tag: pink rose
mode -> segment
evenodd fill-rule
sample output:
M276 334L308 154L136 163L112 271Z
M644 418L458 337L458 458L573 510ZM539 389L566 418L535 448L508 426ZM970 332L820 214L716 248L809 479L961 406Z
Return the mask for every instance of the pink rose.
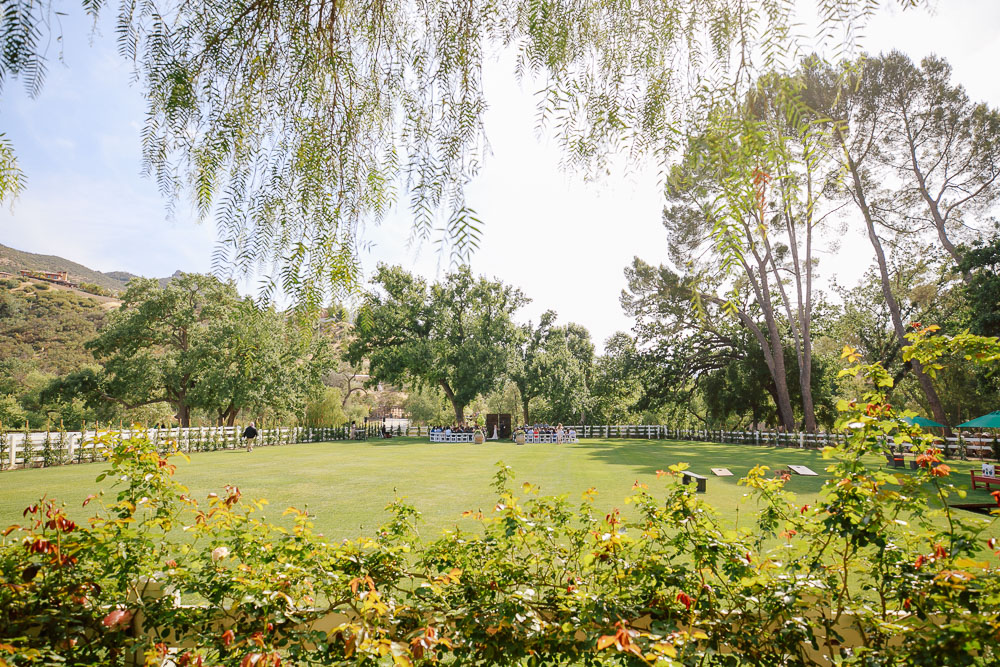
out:
M110 629L114 630L122 628L128 625L132 618L132 612L127 610L113 610L105 616L101 623Z

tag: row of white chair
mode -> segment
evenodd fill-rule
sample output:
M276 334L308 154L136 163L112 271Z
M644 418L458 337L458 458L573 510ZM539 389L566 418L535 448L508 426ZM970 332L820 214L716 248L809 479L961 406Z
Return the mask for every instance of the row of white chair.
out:
M473 442L474 434L470 433L456 433L432 432L430 435L430 442L468 443Z
M466 433L455 433L447 434L443 432L434 432L429 435L430 442L441 443L469 443L473 442L474 434ZM527 434L525 437L526 444L557 443L557 435L550 433L541 433L539 434ZM563 443L575 443L578 441L576 436L564 432L562 440Z
M554 443L558 442L556 434L552 433L541 433L539 434L525 434L525 440L526 444L545 443ZM578 440L575 434L564 433L562 437L562 443L576 443Z

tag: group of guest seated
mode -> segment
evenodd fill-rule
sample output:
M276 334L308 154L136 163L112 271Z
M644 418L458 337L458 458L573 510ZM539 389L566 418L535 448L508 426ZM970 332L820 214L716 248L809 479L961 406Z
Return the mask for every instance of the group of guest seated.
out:
M440 426L432 427L430 431L432 433L443 433L447 435L465 433L472 434L476 431L475 427L462 424L464 425L452 426Z
M565 441L572 442L576 440L577 434L574 428L565 429L561 423L555 426L547 424L536 424L534 425L525 425L515 430L513 438L516 439L516 434L518 430L523 432L527 439L544 442L552 442L561 443Z

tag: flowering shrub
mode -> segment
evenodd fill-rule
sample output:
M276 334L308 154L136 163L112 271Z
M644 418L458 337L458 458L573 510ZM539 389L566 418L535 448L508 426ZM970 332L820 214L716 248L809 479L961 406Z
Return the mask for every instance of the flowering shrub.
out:
M0 665L123 663L130 655L157 665L167 654L175 665L397 664L733 665L824 664L996 664L1000 657L1000 571L983 558L995 545L986 520L963 518L948 509L947 500L960 495L930 438L903 423L883 395L892 381L880 366L858 365L855 352L845 349L851 370L870 381L868 394L840 404L839 429L849 434L844 444L825 450L831 476L814 505L802 504L784 487L788 477L757 466L741 482L759 506L751 525L730 526L680 481L683 463L658 472L655 489L637 481L630 498L632 519L617 509L601 510L593 488L578 499L542 496L532 483L515 484L513 471L500 464L493 484L498 500L488 512L466 511L476 529L451 531L430 542L420 537L418 511L399 500L390 505L391 520L372 536L331 544L315 533L308 513L289 507L287 528L263 520L264 501L245 498L236 486L196 501L174 477L174 465L145 438L106 444L109 467L103 476L116 480L116 496L87 498L98 509L86 527L74 524L55 501L45 498L25 511L25 524L7 529L0 545ZM954 341L918 331L907 354L919 356L927 369L943 354L977 347L983 364L1000 358L997 339ZM888 434L918 454L919 469L914 474L874 468L867 464L884 451Z

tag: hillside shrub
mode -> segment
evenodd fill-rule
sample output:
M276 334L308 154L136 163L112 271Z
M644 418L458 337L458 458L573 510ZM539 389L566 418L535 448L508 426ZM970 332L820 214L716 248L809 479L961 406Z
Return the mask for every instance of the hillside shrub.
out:
M838 404L844 443L824 449L830 475L814 505L803 504L764 466L756 466L740 483L757 509L737 526L725 523L711 506L679 482L684 463L665 466L651 486L637 480L630 498L634 519L613 506L601 509L594 488L576 498L543 496L531 482L516 485L514 471L500 462L492 485L498 498L492 509L467 508L461 525L429 541L420 534L419 512L398 498L390 504L388 522L372 535L334 543L313 532L310 514L294 507L284 511L288 524L277 526L264 516L266 501L247 498L233 485L196 500L174 476L177 447L163 457L143 434L117 442L101 436L109 467L96 481L114 480L114 492L87 498L98 510L86 525L75 524L55 500L45 498L25 510L26 524L8 529L0 542L0 659L8 663L116 664L135 651L155 663L182 640L192 645L171 655L175 665L429 665L779 665L826 664L893 665L992 665L1000 661L1000 570L982 558L995 547L993 520L959 517L946 502L961 495L930 436L908 426L884 399L892 380L880 365L855 365L848 371L868 381L866 394ZM905 354L917 356L931 372L936 354L983 349L983 363L1000 360L998 340L949 339L949 344L919 336ZM918 454L919 470L913 473L865 465L884 451L883 437L892 433ZM144 597L152 582L167 594ZM315 625L332 613L340 615L325 627ZM858 354L846 348L844 357L857 364ZM203 604L178 605L176 596Z
M108 297L114 295L111 291L95 283L82 282L77 286L81 291L100 296Z

